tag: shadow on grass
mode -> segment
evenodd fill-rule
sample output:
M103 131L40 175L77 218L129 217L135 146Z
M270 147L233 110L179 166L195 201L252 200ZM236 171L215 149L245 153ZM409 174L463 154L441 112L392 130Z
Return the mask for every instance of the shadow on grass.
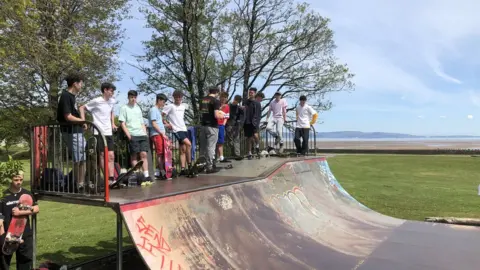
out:
M105 256L114 255L99 261L91 262L86 265L82 265L84 269L90 269L94 270L99 269L116 269L116 237L109 241L100 241L94 246L75 246L68 249L68 251L62 250L52 253L43 253L37 257L37 265L46 261L50 261L60 265L66 265L70 266L88 262L89 261L99 259ZM123 268L126 269L140 269L138 270L148 269L145 265L135 248L134 250L123 254ZM125 236L123 239L123 246L124 250L134 248L133 244L129 236Z

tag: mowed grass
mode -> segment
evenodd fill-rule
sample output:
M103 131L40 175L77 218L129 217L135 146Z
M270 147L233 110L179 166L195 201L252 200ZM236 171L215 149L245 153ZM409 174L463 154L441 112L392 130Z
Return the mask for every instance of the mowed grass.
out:
M345 189L361 202L371 208L384 214L407 219L422 220L427 216L479 217L480 196L477 196L477 188L480 183L480 159L462 156L427 156L363 155L338 155L327 159L332 170ZM38 217L38 231L37 254L39 262L47 260L68 264L98 257L115 251L115 226L116 218L113 210L105 208L64 204L44 201L39 201L41 211ZM131 243L124 228L124 240L126 245ZM28 180L29 163L25 161Z
M400 218L414 220L422 220L429 216L452 216L459 217L480 218L478 188L480 181L480 159L467 156L418 156L396 155L339 155L328 159L328 163L337 179L348 192L359 201L372 209L384 214Z

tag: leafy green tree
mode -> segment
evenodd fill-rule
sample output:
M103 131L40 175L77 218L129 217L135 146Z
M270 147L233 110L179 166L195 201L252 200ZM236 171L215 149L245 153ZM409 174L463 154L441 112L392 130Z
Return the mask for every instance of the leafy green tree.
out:
M268 89L282 92L284 98L296 101L300 95L307 95L310 104L318 110L329 110L333 104L326 98L327 93L353 90L354 86L351 80L353 76L345 64L340 64L334 54L335 46L333 32L328 26L329 20L309 8L308 4L296 2L292 0L233 0L229 1L199 0L170 1L148 0L143 11L147 19L147 26L154 30L151 40L145 42L146 54L138 58L141 64L135 65L147 75L147 80L140 82L140 88L147 93L177 89L184 90L187 94L186 98L192 107L189 117L195 119L198 115L198 99L205 95L204 88L210 85L217 85L232 96L238 93L246 100L249 87L256 87L261 93ZM273 97L265 100L263 109L267 108ZM294 110L296 102L288 110Z
M114 81L117 77L118 65L116 56L122 43L123 33L118 22L127 17L128 0L4 0L0 6L0 95L10 97L6 99L0 99L0 107L6 117L16 119L18 128L24 130L28 125L56 119L56 110L60 93L67 87L64 78L69 72L74 71L82 72L86 78L84 90L78 97L80 103L95 96L99 95L99 87L102 81Z
M235 35L235 41L243 60L242 71L237 78L242 84L242 96L247 99L249 87L256 87L261 93L268 88L277 91L281 91L283 97L297 101L300 95L306 95L310 104L318 110L330 110L332 103L325 98L327 93L338 91L353 90L353 84L350 80L353 76L349 71L346 65L338 63L334 53L336 46L333 39L333 31L328 27L329 19L310 9L308 4L289 0L234 0L235 8L231 11L229 25ZM264 110L273 99L273 96L264 103ZM287 110L293 110L296 104Z
M23 165L20 161L16 160L12 160L14 159L9 155L8 157L8 161L4 162L0 162L0 193L3 193L4 190L8 189L10 183L13 177L20 174L23 174Z
M146 19L146 26L154 30L151 39L144 42L146 54L137 56L138 63L134 65L147 76L146 80L139 83L139 91L148 94L162 92L170 94L176 89L184 91L186 102L190 104L190 109L187 113L187 120L193 123L197 121L198 111L198 100L206 95L206 89L211 86L219 86L230 77L235 69L231 61L227 61L228 56L223 56L219 54L226 45L225 34L227 30L224 21L224 16L226 9L227 1L205 0L166 1L156 0L146 0L141 10Z

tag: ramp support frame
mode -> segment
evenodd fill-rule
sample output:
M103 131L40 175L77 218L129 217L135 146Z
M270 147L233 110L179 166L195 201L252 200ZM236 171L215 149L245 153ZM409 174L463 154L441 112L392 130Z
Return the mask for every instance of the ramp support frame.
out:
M122 259L123 251L123 234L122 236L123 230L123 222L122 217L120 211L117 210L116 212L117 220L117 228L116 232L117 244L117 270L122 270L122 266L123 258Z

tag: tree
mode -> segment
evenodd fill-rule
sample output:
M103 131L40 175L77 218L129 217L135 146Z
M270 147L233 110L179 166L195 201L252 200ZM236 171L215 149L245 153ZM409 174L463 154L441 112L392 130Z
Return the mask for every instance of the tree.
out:
M195 123L198 119L194 116L198 116L198 100L206 96L205 89L210 86L218 86L229 77L234 69L231 62L222 60L222 56L218 53L225 45L226 24L224 22L224 15L227 1L205 0L164 1L160 0L146 0L140 10L145 15L148 27L154 30L151 39L144 42L146 54L137 56L138 63L134 65L148 77L139 84L139 91L148 94L160 92L170 93L176 89L184 91L186 100L191 106L186 115L189 121Z
M134 65L147 75L147 79L139 84L141 90L148 94L176 89L185 90L186 100L193 109L187 116L191 119L198 117L198 100L206 94L204 90L206 86L213 85L219 86L230 94L230 98L239 91L246 100L249 87L257 87L261 93L268 89L282 92L283 98L297 100L300 95L307 95L310 104L318 111L330 109L332 105L325 95L331 92L353 90L352 75L345 64L339 64L334 54L335 44L333 40L333 31L328 28L329 20L310 10L308 5L304 3L297 4L292 0L234 0L223 2L212 0L186 0L180 1L162 0L147 0L146 7L142 9L147 19L147 26L154 30L151 40L145 42L146 54L137 58L141 64ZM266 98L263 109L267 108L273 98ZM287 110L294 110L296 103Z
M318 111L331 109L331 103L326 99L325 94L336 91L353 90L353 84L350 80L353 76L349 71L346 65L338 64L333 52L336 47L333 38L333 31L328 28L329 19L323 17L319 14L309 10L309 5L305 3L299 3L295 4L293 0L234 0L236 6L231 14L230 26L237 35L236 41L244 62L241 75L236 79L242 82L242 93L245 100L249 87L257 87L261 93L268 88L282 92L282 97L297 100L300 95L306 95L311 105ZM267 108L273 97L265 101L263 109ZM296 107L296 103L288 109L292 111Z
M66 74L72 71L82 72L86 77L84 90L78 97L80 103L99 94L99 86L102 81L113 81L117 78L116 73L118 69L116 56L122 43L123 32L120 28L119 21L126 17L128 8L127 0L4 0L0 6L0 95L11 97L7 99L0 99L0 107L7 118L18 120L17 127L23 129L30 124L43 122L56 119L56 111L59 95L65 87L64 78Z

